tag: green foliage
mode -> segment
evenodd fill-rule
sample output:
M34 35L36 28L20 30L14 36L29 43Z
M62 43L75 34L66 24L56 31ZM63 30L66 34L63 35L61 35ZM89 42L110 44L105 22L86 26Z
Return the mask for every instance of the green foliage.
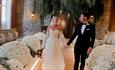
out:
M33 11L38 14L42 14L44 9L43 8L44 4L43 6L43 0L33 0Z
M70 13L72 16L78 18L81 12L87 12L95 16L96 16L97 19L99 19L99 17L103 12L104 5L103 4L103 0L61 0L61 9L65 11Z
M34 0L36 1L34 5L35 11L36 12L40 14L41 14L41 18L43 19L43 17L44 17L48 14L52 13L52 11L57 11L62 10L66 13L70 13L73 19L74 18L78 18L81 12L83 11L87 12L96 16L96 18L100 18L98 17L102 14L103 10L103 6L104 8L103 4L103 0Z

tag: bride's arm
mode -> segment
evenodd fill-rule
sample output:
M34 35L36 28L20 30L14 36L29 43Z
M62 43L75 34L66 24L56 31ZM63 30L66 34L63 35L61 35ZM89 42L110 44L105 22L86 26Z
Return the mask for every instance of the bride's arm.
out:
M65 44L65 39L64 34L61 34L60 37L60 43L62 48L64 48Z
M46 44L47 38L48 40L49 33L48 32L50 31L47 31L47 32L44 38L43 39L42 48L44 49Z

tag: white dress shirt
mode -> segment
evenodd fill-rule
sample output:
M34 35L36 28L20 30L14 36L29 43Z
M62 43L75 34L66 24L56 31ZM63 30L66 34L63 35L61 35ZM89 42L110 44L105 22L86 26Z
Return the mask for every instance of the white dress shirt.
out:
M81 32L83 34L85 30L86 26L87 25L82 25Z

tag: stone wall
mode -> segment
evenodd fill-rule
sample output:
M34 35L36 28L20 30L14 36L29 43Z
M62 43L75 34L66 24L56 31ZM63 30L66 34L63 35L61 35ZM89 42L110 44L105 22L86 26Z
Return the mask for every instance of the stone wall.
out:
M40 25L39 18L39 14L38 16L35 11L35 15L33 17L31 16L33 11L33 5L34 1L33 3L34 0L25 0L24 5L24 10L23 23L23 36L35 34L35 33L40 31Z
M103 0L104 4L104 11L102 15L96 25L96 38L99 39L104 39L105 36L108 30L109 23L110 19L110 15L111 5L112 0Z

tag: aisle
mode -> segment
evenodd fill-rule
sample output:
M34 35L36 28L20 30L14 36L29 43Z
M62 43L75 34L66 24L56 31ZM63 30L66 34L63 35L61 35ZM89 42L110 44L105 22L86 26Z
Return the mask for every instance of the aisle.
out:
M64 55L65 59L64 57L65 63L65 70L73 70L73 65L74 61L73 57L74 59L73 54L73 52L71 48L67 49L63 49ZM41 68L43 60L41 58L40 60L35 67L34 70L43 70ZM37 61L37 60L36 59L36 61Z
M68 49L64 49L64 53L65 61L65 70L73 70L74 62L74 53L72 48L66 48Z
M67 49L63 49L64 53L65 61L65 70L73 70L74 62L74 60L73 49L69 48ZM34 70L42 70L41 67L43 60L41 58L40 60L35 67ZM87 70L86 67L85 70Z

